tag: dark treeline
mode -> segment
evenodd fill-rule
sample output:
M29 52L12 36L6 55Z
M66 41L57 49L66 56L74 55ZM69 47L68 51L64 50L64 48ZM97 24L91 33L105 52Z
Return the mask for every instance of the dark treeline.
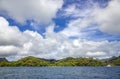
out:
M120 66L120 57L116 57L116 58L110 60L108 59L104 60L100 60L91 58L80 58L82 57L78 58L74 58L70 57L59 60L49 59L51 60L47 59L37 58L32 56L28 56L28 57L23 58L17 61L10 62L8 61L4 58L0 58L0 67L14 67L25 66L29 67L30 66L107 66L108 64L112 66Z

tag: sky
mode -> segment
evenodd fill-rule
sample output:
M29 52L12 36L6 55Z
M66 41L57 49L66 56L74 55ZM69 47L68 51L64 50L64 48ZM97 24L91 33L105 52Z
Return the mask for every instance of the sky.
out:
M8 60L13 61L28 56L32 56L49 59L60 59L68 57L87 57L100 58L100 59L104 58L108 58L114 56L119 56L120 54L120 9L119 11L120 5L120 0L0 0L0 58L6 57Z

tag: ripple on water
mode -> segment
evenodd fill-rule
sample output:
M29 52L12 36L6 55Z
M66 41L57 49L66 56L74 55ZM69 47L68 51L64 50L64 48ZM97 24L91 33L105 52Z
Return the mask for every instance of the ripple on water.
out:
M28 68L24 67L20 67L16 68L17 67L13 68L15 67L10 68L12 67L5 68L3 67L1 68L0 66L0 79L120 79L120 67L112 67L108 68L104 67L26 67Z

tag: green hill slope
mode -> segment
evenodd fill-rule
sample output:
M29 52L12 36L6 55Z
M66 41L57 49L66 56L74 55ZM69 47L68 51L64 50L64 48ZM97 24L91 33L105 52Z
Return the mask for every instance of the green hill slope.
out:
M9 66L9 63L7 59L5 58L0 58L0 67Z
M120 56L115 58L108 59L103 61L104 60L100 60L91 58L74 58L70 57L58 60L50 59L44 59L31 56L27 56L29 57L21 58L20 60L12 62L8 62L5 58L1 59L0 57L0 67L10 66L14 67L14 66L18 67L21 66L25 66L29 67L30 66L105 66L109 64L113 66L120 66Z
M54 63L58 66L104 66L107 65L103 62L99 60L91 58L73 58L69 57L64 59L63 59L56 62Z
M114 59L108 62L112 65L115 66L120 66L120 56L118 57L117 57Z
M14 62L13 63L12 61L10 66L48 66L49 62L43 59L38 58L31 56L27 56L29 57L26 57Z

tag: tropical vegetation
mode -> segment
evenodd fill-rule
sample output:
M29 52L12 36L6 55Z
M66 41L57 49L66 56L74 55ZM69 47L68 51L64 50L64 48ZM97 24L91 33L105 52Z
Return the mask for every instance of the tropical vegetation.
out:
M96 59L92 58L80 58L82 57L76 58L69 57L62 59L58 60L50 59L44 59L31 56L27 56L29 57L21 58L20 60L9 62L11 61L8 61L4 58L0 58L0 67L10 66L13 67L28 66L26 67L33 66L107 66L109 64L113 66L120 66L120 57L118 57L113 60L114 59L110 60L106 60L108 61L104 60L106 61Z

